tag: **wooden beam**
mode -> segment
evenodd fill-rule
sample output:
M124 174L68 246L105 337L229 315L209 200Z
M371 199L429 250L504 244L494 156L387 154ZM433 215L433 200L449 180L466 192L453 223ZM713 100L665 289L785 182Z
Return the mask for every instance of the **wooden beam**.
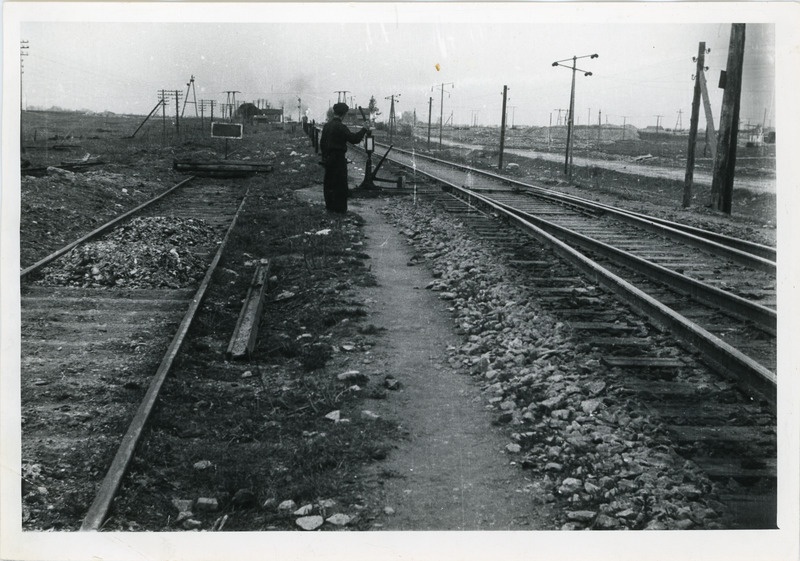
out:
M708 142L710 146L712 154L716 156L717 141L713 115L704 71L700 71L700 85L702 98L706 120L706 130Z
M726 78L720 122L720 132L712 183L712 203L714 208L727 214L731 213L739 121L742 73L745 38L745 24L732 24L726 73Z
M687 209L691 204L694 168L696 149L696 144L699 114L699 109L701 93L700 80L701 82L701 74L704 68L705 42L700 42L698 50L697 63L693 93L693 98L688 141L687 158L682 206Z
M268 275L270 267L270 260L263 260L256 269L244 303L226 353L228 359L241 359L251 356L254 350L263 306L263 300L266 287L268 283Z

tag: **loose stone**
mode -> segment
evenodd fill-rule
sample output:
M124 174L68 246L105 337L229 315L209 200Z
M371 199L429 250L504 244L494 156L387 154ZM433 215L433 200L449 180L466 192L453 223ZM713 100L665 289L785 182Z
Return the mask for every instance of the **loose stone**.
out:
M294 511L297 507L296 503L292 500L285 500L278 505L278 510L281 511Z
M570 495L581 489L582 485L581 481L575 478L568 477L563 480L561 485L558 490L560 494L565 495Z
M207 460L203 460L196 462L193 466L194 469L199 470L204 470L209 468L213 465L211 461Z
M592 521L598 513L591 511L586 510L584 511L569 511L566 513L568 520L587 523Z
M341 513L337 513L326 519L327 522L337 526L344 526L350 523L351 517L345 514Z
M320 527L324 523L322 516L316 515L312 516L306 516L296 519L296 524L304 530L309 531L314 530Z
M195 506L196 510L200 512L213 512L217 510L219 505L216 498L208 498L202 497L197 499Z

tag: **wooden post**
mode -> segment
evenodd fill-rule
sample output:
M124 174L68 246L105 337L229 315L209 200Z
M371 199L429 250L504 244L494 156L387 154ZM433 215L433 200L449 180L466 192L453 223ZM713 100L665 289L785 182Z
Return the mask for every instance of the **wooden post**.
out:
M136 130L131 134L129 138L134 138L137 133L162 104L162 101L159 101L156 105L146 117ZM36 135L34 130L34 140L36 139Z
M166 99L165 90L161 90L162 110L162 143L166 138L166 116L165 118Z
M432 104L433 98L429 96L429 115L428 124L427 145L427 149L430 150L431 129L432 109Z
M572 147L573 139L574 117L575 87L576 63L576 57L573 57L572 76L569 113L568 116L568 122L565 159L565 173L571 180L572 176Z
M701 76L704 66L705 42L700 42L698 52L691 115L687 154L687 158L682 206L687 209L691 204L696 146L701 93Z
M713 115L708 92L704 71L701 71L700 76L700 85L706 120L706 142L710 145L712 157L716 157L716 133ZM712 164L712 171L713 169L713 162Z
M178 95L179 91L175 89L176 114L176 121L175 123L176 137L180 138L179 121L179 97Z
M506 124L506 114L507 92L507 85L504 85L503 90L502 112L501 123L500 141L499 158L498 169L502 170L503 162L504 141Z
M602 133L601 134L602 128L602 111L598 109L598 128L597 147L598 151L600 149Z
M727 214L731 213L733 187L735 168L739 118L742 72L745 37L745 24L732 24L726 73L726 80L720 122L720 131L714 166L714 172L712 186L712 203L714 208Z

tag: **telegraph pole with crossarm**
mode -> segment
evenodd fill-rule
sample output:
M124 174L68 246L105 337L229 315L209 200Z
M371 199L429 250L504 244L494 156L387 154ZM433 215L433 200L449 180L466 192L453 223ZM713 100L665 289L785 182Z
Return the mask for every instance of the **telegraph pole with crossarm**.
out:
M572 177L572 150L574 119L575 91L575 79L576 71L582 71L586 77L592 76L592 72L576 68L576 63L578 59L584 58L597 59L599 55L595 53L590 55L576 56L551 63L553 67L561 66L572 70L572 80L568 118L567 141L567 145L565 157L565 169L564 173L570 178ZM572 65L568 66L561 63L572 60Z

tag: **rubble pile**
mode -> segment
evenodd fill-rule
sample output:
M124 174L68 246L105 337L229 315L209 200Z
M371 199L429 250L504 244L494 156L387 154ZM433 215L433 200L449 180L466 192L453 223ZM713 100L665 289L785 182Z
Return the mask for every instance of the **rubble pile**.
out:
M148 217L135 219L99 241L86 243L75 248L53 265L45 269L39 283L45 285L93 287L176 288L186 287L206 273L208 247L216 241L215 233L204 221L171 217Z
M490 247L469 238L462 224L438 211L396 202L382 212L401 229L418 253L408 264L427 263L436 279L427 286L449 304L458 330L466 340L460 348L450 348L450 363L479 379L488 410L496 411L495 424L508 426L510 441L502 452L533 475L533 494L541 501L561 507L562 516L555 526L564 529L661 529L720 528L725 506L715 500L715 489L705 474L676 454L662 426L622 390L592 351L574 342L567 327L536 307L536 295L526 288L521 274L507 267Z

